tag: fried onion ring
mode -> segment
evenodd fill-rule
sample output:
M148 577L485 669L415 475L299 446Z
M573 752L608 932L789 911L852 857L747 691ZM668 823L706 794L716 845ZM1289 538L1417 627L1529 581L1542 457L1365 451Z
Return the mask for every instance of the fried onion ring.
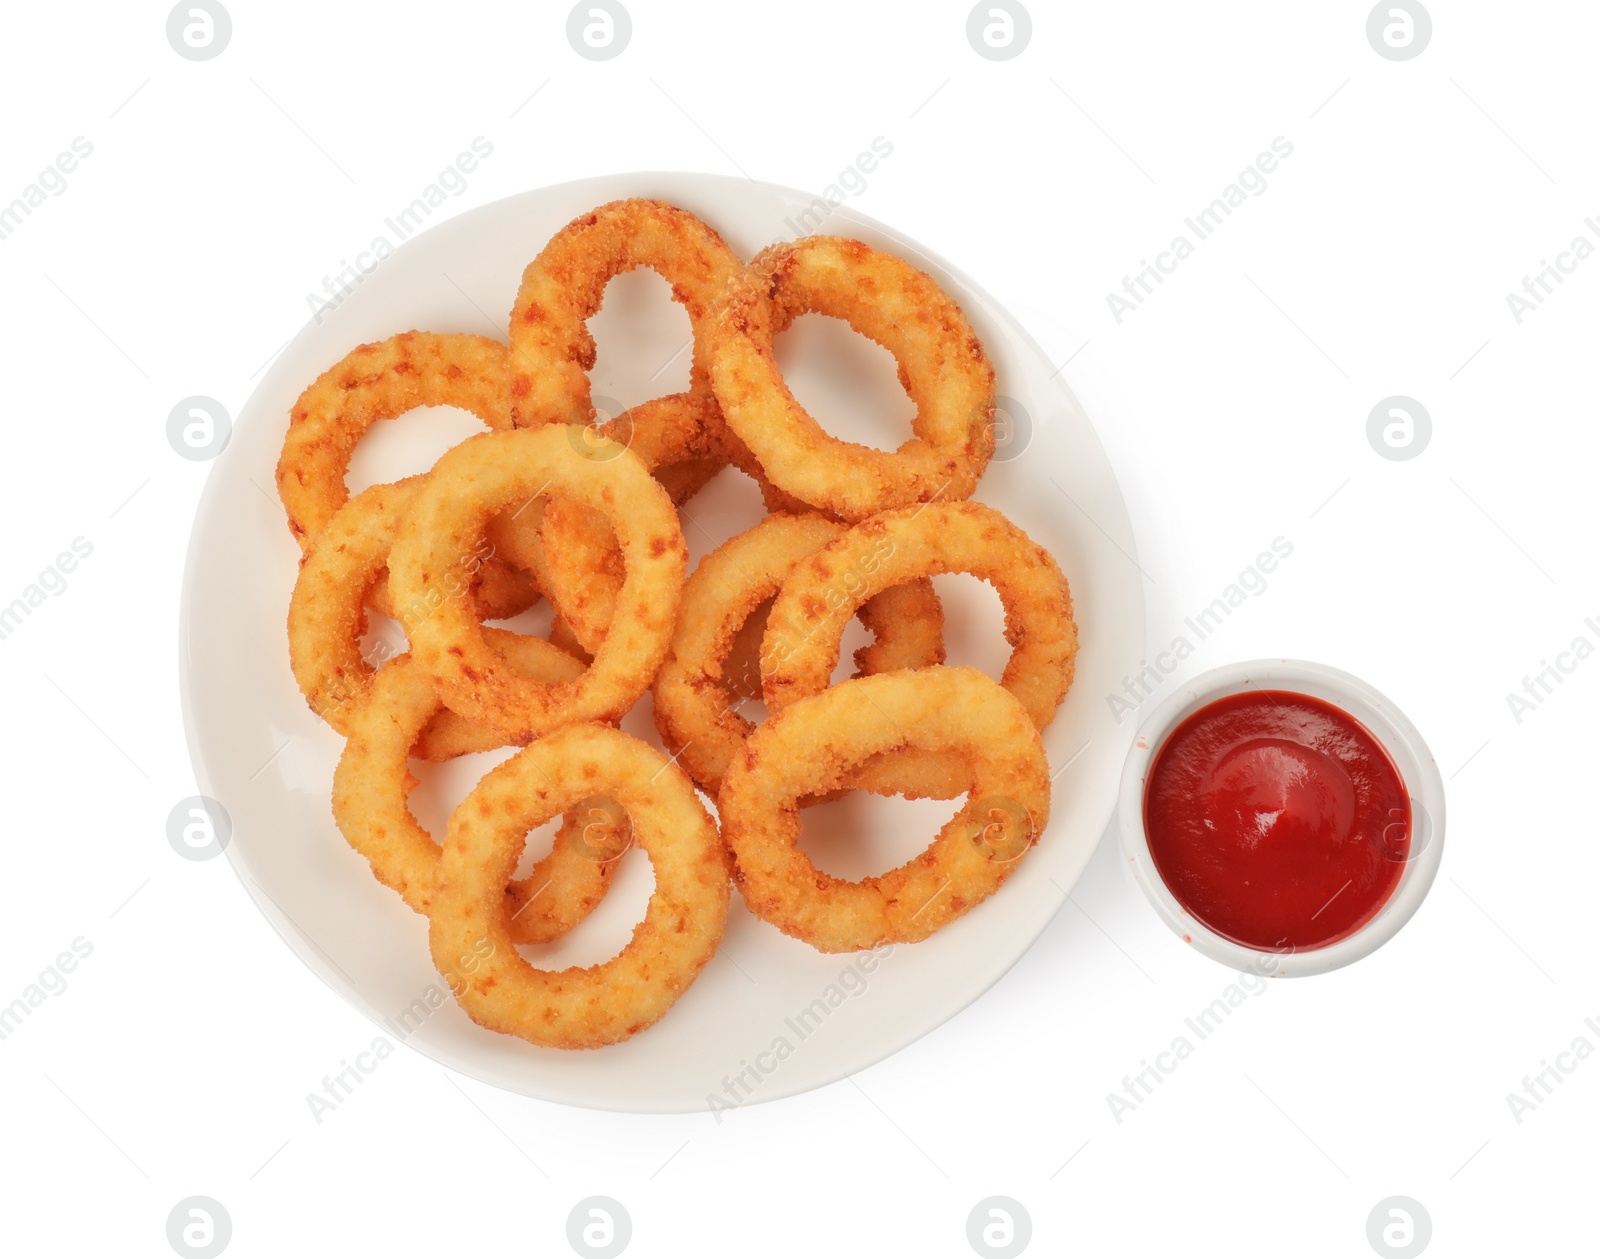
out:
M372 588L385 580L385 564L398 530L398 521L426 477L419 476L371 487L350 499L324 528L303 560L291 597L288 624L291 669L311 709L339 733L348 735L350 711L364 701L375 671L402 649L382 639L363 653ZM496 619L503 614L483 594L490 546L462 556L446 571L432 593L473 602L481 619ZM431 762L459 754L440 741L439 730L450 731L454 723L441 718L426 730L415 754ZM425 599L390 611L407 633L435 610Z
M718 798L719 815L745 903L758 917L825 952L845 952L924 939L997 890L1037 839L1049 817L1050 779L1040 735L1022 704L977 669L942 666L849 680L791 705L758 728L733 758ZM800 799L851 785L854 770L870 756L909 748L961 760L969 800L921 855L885 874L854 882L818 871L798 845Z
M492 519L486 531L497 555L534 575L541 590L548 592L559 613L557 623L585 653L602 641L622 582L622 563L614 535L601 514L566 499L540 500ZM709 394L679 393L658 398L629 409L601 425L572 431L581 435L581 452L600 462L627 448L639 455L676 505L685 502L725 465L726 430L714 400Z
M681 612L670 649L654 687L656 726L669 749L681 749L679 759L696 783L715 796L729 763L756 726L739 712L741 682L760 684L758 679L739 679L731 692L724 678L729 657L741 628L801 561L846 531L846 527L814 514L803 516L773 515L703 558L685 585ZM855 653L858 676L943 663L943 610L930 582L923 578L890 588L862 603L858 614L876 640Z
M598 648L611 621L623 579L623 561L614 535L603 514L574 500L552 496L539 519L542 584L583 647L591 652ZM584 430L589 457L601 461L631 449L654 474L666 465L682 469L690 461L708 461L721 448L722 422L714 400L708 395L684 393L658 398L629 410L595 431Z
M412 331L358 347L309 386L295 403L276 473L279 493L295 536L304 549L349 498L344 479L355 447L374 422L395 418L417 407L448 405L469 411L492 429L506 430L512 427L506 405L507 346L483 336Z
M430 910L430 946L436 967L450 975L457 957L483 952L476 943L487 940L489 955L457 993L462 1008L480 1025L550 1047L591 1048L623 1041L655 1023L689 986L713 956L723 936L730 899L728 859L711 820L687 778L650 745L605 726L579 725L564 728L535 742L487 774L450 817ZM615 800L629 815L635 840L651 860L656 882L643 920L619 955L601 965L552 971L537 969L518 954L506 924L503 890L514 872L526 832L598 791Z
M763 645L764 697L774 713L825 688L837 663L844 626L863 601L888 588L919 577L966 572L991 583L998 592L1006 615L1005 635L1013 650L1000 682L1020 700L1040 731L1047 727L1071 684L1078 645L1069 584L1052 556L996 510L978 502L935 504L885 513L858 524L791 571L773 607Z
M406 512L390 558L391 583L403 606L420 600L433 611L410 628L412 652L433 677L447 705L473 720L506 732L511 741L523 741L565 723L618 720L651 684L669 643L683 583L688 551L671 501L634 453L626 451L604 461L585 457L583 436L568 425L544 425L536 428L471 437L440 458ZM545 495L571 498L600 511L615 532L624 558L625 574L610 627L589 668L572 683L545 684L520 675L485 642L482 626L466 600L444 598L438 589L454 558L482 547L486 522L496 513Z
M957 305L924 273L900 259L846 238L818 236L767 248L724 288L712 316L710 376L727 424L752 453L775 490L849 521L940 497L956 501L970 497L994 450L995 373L984 349ZM783 380L774 353L774 339L798 316L812 311L839 318L895 355L902 384L917 407L912 438L891 453L832 437L798 403Z
M493 750L513 743L501 731L475 723L444 705L441 701L435 714L424 725L409 753L411 757L431 762L446 761L462 755ZM581 673L588 662L557 642L536 637L517 633L498 627L484 626L485 641L508 660L517 671L537 680L554 683L572 681Z
M350 497L345 481L354 448L374 423L400 416L422 406L452 406L470 412L495 431L512 428L506 404L507 346L477 335L412 331L358 347L312 382L295 403L276 472L277 487L291 531L305 552ZM487 564L481 596L490 619L513 615L534 603L539 591L526 575L497 560ZM394 616L382 575L368 597L375 609Z
M525 270L512 312L510 330L509 410L520 428L555 421L587 426L595 414L588 375L596 360L596 345L585 324L601 307L607 283L614 277L645 265L670 283L674 299L686 308L694 335L691 390L708 393L706 320L719 291L742 264L716 231L689 212L657 200L635 198L611 202L577 218L558 232Z
M376 668L398 653L398 647L382 642L365 655L360 647L367 628L366 598L376 582L381 581L401 516L426 479L420 476L370 487L345 503L319 533L303 559L290 602L288 628L291 668L310 708L341 734L349 734L349 712L364 699ZM452 599L474 601L484 576L487 546L455 557L436 588ZM417 622L433 614L425 599L393 610L408 634ZM489 619L496 614L478 603L478 614Z
M406 763L423 732L436 728L436 740L452 756L498 748L505 741L496 731L474 726L444 708L428 675L408 654L389 661L378 671L364 703L351 715L349 737L335 771L332 796L334 819L350 845L367 859L377 880L398 892L410 908L426 914L436 885L440 846L411 814L406 798L415 782ZM519 943L544 943L560 937L599 904L628 840L626 828L612 825L603 808L568 811L549 854L538 862L527 877L504 887L504 911L511 935ZM525 673L552 681L571 681L583 666L545 641L494 630L498 647Z

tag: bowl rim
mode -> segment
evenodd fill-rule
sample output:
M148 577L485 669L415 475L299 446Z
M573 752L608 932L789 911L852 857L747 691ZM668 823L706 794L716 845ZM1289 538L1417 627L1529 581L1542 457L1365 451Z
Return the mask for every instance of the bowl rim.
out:
M1158 705L1141 724L1125 762L1118 798L1119 845L1127 868L1160 917L1173 932L1204 955L1239 970L1286 978L1325 973L1366 957L1394 936L1413 916L1433 884L1442 856L1445 825L1445 790L1438 766L1420 732L1397 705L1362 679L1332 666L1287 657L1242 661L1214 668L1184 683ZM1367 728L1394 761L1410 798L1413 819L1412 848L1399 882L1387 901L1368 922L1343 939L1313 949L1280 951L1253 948L1217 934L1182 906L1159 874L1150 851L1144 823L1145 784L1154 759L1176 727L1189 716L1213 701L1253 689L1294 691L1335 704Z

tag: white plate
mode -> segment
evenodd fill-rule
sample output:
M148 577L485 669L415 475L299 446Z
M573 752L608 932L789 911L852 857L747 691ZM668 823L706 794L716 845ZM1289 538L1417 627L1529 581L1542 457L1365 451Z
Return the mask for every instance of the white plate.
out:
M722 952L660 1024L626 1043L593 1052L546 1051L476 1027L451 1002L402 1038L446 1066L522 1094L597 1108L666 1112L780 1098L838 1080L912 1043L972 1002L1014 964L1062 905L1110 820L1134 721L1115 722L1105 698L1137 669L1143 641L1143 596L1121 492L1086 416L1040 349L990 296L930 252L842 206L823 227L894 252L928 271L959 302L994 358L1001 395L1021 402L1032 436L1002 449L978 491L1055 554L1072 584L1082 641L1074 687L1044 739L1057 778L1051 821L1039 845L995 897L925 942L877 956L824 956L750 916L736 898ZM403 246L297 337L263 378L211 473L196 519L184 590L181 651L184 712L201 791L226 807L234 824L227 854L266 917L311 970L400 1041L393 1019L439 983L426 950L426 923L377 882L333 826L328 796L341 741L308 711L289 672L284 624L298 557L272 486L291 402L312 379L356 345L411 328L504 335L520 271L554 232L579 213L621 196L658 196L704 216L742 255L813 229L799 217L815 199L799 191L710 175L640 174L588 180L520 195L454 218ZM881 445L896 445L910 409L882 352L834 321L809 316L784 338L780 351L792 386L834 432ZM594 326L601 348L593 392L628 404L683 386L687 373L687 319L647 272L616 281ZM807 845L825 868L856 877L910 857L956 806L866 799L807 814ZM439 413L407 417L368 437L353 468L353 485L418 470L477 425ZM555 964L599 961L623 945L651 886L646 858L632 853L605 903L564 943L531 956ZM971 578L939 579L950 619L951 660L996 670L1005 660L996 600ZM691 560L760 517L752 484L731 471L689 504ZM419 791L418 815L435 822L495 757L455 766ZM658 743L646 708L624 727Z

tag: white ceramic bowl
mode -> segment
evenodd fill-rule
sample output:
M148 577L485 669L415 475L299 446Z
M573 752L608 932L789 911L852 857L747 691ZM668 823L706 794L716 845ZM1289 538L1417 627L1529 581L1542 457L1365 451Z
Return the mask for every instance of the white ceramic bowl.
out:
M1160 704L1142 726L1124 765L1118 811L1121 849L1136 882L1170 928L1205 955L1238 970L1278 976L1298 976L1326 973L1362 958L1386 942L1411 918L1433 883L1442 853L1445 816L1444 786L1436 763L1421 735L1396 705L1365 682L1347 673L1322 664L1282 659L1250 661L1224 666L1200 675ZM1409 793L1412 813L1411 851L1399 882L1386 904L1364 925L1346 937L1317 948L1284 952L1257 950L1218 935L1186 910L1160 877L1150 850L1144 823L1145 785L1154 759L1176 727L1201 708L1224 697L1256 688L1300 693L1338 706L1366 727L1389 753Z

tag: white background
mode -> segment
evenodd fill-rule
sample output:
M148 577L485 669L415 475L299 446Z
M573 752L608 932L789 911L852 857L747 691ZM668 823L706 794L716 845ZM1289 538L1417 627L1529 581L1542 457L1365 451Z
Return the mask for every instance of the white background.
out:
M0 1047L8 1251L168 1255L167 1212L192 1193L220 1200L234 1220L229 1254L564 1254L571 1206L605 1193L632 1214L632 1254L969 1254L965 1219L980 1198L1006 1194L1033 1218L1032 1254L1368 1255L1367 1213L1394 1193L1425 1205L1437 1255L1585 1249L1600 1065L1588 1058L1519 1125L1505 1098L1600 1021L1594 943L1593 711L1600 664L1588 660L1519 724L1505 699L1600 617L1592 555L1593 357L1600 261L1587 262L1519 326L1505 299L1600 213L1594 6L1433 4L1433 42L1414 61L1385 61L1366 42L1364 3L1034 7L1031 44L1007 63L975 55L962 4L632 4L632 43L612 62L582 60L565 41L565 4L334 5L238 3L224 54L195 64L171 50L163 5L15 6L6 15L0 203L18 194L78 135L94 152L0 247L8 418L0 604L15 598L78 536L94 553L0 647L11 771L0 1003L11 1000L80 935L94 952ZM1067 368L1124 482L1146 570L1153 654L1279 535L1294 554L1166 686L1209 664L1267 654L1318 658L1363 675L1409 710L1448 776L1450 828L1440 881L1410 927L1373 958L1326 978L1278 983L1248 1002L1120 1124L1105 1101L1231 980L1166 932L1118 867L1113 831L1055 924L1008 977L948 1026L850 1082L727 1117L592 1114L496 1093L402 1049L319 1126L304 1099L374 1034L268 930L225 862L183 862L167 844L167 811L194 790L177 704L177 598L192 513L207 470L167 446L166 415L180 397L210 394L237 414L262 369L309 315L306 299L477 135L495 147L446 214L544 183L629 170L704 169L821 190L878 135L894 147L852 205L924 242L1001 298ZM1117 324L1105 299L1279 135L1294 154L1140 309ZM1420 458L1393 463L1367 445L1367 412L1396 393L1424 403L1434 434Z

